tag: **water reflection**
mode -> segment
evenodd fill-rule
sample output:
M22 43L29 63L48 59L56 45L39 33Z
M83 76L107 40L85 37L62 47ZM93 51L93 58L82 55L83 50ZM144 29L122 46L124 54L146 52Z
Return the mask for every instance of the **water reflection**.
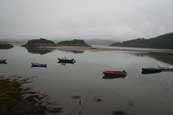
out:
M55 49L45 48L26 48L28 52L34 54L38 54L43 55L51 52Z
M128 106L133 107L135 107L135 103L132 101L128 101Z
M70 115L71 114L77 115L75 114L79 115L82 115L84 110L85 110L88 104L92 104L90 106L97 103L101 103L103 101L102 98L95 96L90 97L88 96L81 96L77 95L70 97L72 98L72 102L70 102L74 104L72 108L72 111L70 111ZM73 103L74 102L76 103Z
M73 97L71 98L76 100L77 99L81 99L81 96L71 96Z
M98 97L94 97L94 101L97 102L102 102L103 100L102 99Z
M103 79L119 79L122 78L120 79L125 79L125 77L119 77L107 76L104 75L102 78Z
M68 52L76 54L80 54L86 52L82 50L68 50L62 49L58 49L58 50L66 52Z
M137 56L138 56L142 57L147 56L155 59L162 62L173 65L173 54L171 53L160 53L154 52L150 52L148 53L133 53Z
M148 54L141 53L143 56L138 56L129 54L129 52L121 51L103 51L97 52L87 51L83 54L78 54L78 55L57 50L53 52L46 55L34 55L30 53L27 53L25 49L20 47L16 47L11 50L6 51L0 51L1 57L4 58L4 57L8 59L9 64L5 66L0 66L0 71L1 75L11 75L34 76L38 76L38 79L34 80L31 85L32 86L40 91L46 92L54 101L59 101L54 105L55 109L48 108L48 112L60 112L57 114L72 115L105 115L120 114L146 115L148 111L152 111L154 115L164 115L163 111L168 111L171 115L173 111L171 108L173 104L170 100L172 100L172 89L173 73L169 72L164 72L160 74L152 75L147 75L152 77L142 77L141 73L141 69L143 66L148 67L154 67L163 63L155 59L155 60L146 55ZM128 77L124 79L108 80L103 80L101 72L108 69L109 70L125 69L128 73ZM56 64L57 57L65 56L72 57L77 60L78 64L73 65L64 67ZM42 69L31 69L30 66L31 62L36 62L45 63L49 65L49 67L43 71ZM169 58L167 55L165 58Z
M113 115L125 115L125 112L120 110L118 111L113 111Z

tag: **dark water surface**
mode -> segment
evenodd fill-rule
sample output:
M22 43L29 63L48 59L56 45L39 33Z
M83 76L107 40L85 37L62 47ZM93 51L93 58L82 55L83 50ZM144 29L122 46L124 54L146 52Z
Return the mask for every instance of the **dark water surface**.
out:
M8 64L0 64L0 75L7 76L12 76L16 75L18 76L29 77L33 76L33 81L30 85L35 89L48 94L50 98L57 106L62 107L64 111L64 115L113 115L113 112L120 111L124 112L127 115L173 115L173 72L164 72L155 74L143 75L141 73L141 67L156 67L159 65L166 65L173 64L173 54L159 53L146 53L130 51L101 51L69 52L57 50L49 51L41 51L41 52L34 50L28 50L24 48L20 47L16 47L9 50L0 50L0 58L6 58ZM102 72L106 70L126 70L128 74L126 78L110 79L103 79L103 75ZM57 57L62 57L65 56L71 58L75 58L77 62L76 64L62 65L57 63ZM31 68L31 62L45 63L49 66L46 68Z

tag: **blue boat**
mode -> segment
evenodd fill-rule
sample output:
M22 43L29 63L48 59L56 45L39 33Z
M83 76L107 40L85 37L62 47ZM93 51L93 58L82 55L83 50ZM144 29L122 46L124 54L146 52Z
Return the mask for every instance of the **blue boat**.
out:
M40 67L47 68L47 64L34 63L31 63L31 66L34 67Z

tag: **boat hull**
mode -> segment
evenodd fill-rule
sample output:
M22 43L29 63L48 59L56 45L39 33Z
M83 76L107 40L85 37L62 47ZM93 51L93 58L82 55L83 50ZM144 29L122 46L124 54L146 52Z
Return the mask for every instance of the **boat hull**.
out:
M31 66L34 67L40 67L47 68L47 64L41 64L35 63L31 63Z
M122 78L126 77L127 73L124 71L105 71L103 72L104 76L103 78L105 79L116 78Z
M162 72L162 69L158 68L142 68L142 74L147 74L158 73Z
M1 61L0 59L0 64L7 64L7 60L6 59L2 59Z
M73 64L77 62L73 59L62 59L58 58L58 63L66 63Z

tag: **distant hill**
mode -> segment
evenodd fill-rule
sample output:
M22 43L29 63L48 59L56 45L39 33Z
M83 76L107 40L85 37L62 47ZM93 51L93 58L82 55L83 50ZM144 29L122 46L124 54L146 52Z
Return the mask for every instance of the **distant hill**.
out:
M133 39L135 40L130 40L122 42L114 43L109 46L113 46L128 47L132 47L147 48L152 48L167 49L173 49L173 33L166 33L168 34L164 34L153 38L147 39L143 38Z
M8 43L0 42L0 49L9 49L13 48L13 45L12 45Z
M35 48L40 47L51 46L55 46L55 43L53 41L42 38L38 39L29 40L26 44L25 44L22 46L29 48Z
M88 47L92 47L89 45L83 40L73 39L75 40L72 40L62 41L56 44L59 46L77 46Z
M91 40L86 40L86 44L87 43L91 45L107 45L107 46L113 43L114 42L116 41L112 40L108 40L96 39L89 39Z
M25 39L12 39L6 38L8 39L1 39L2 42L3 40L3 42L15 45L21 45L27 42L27 40Z

